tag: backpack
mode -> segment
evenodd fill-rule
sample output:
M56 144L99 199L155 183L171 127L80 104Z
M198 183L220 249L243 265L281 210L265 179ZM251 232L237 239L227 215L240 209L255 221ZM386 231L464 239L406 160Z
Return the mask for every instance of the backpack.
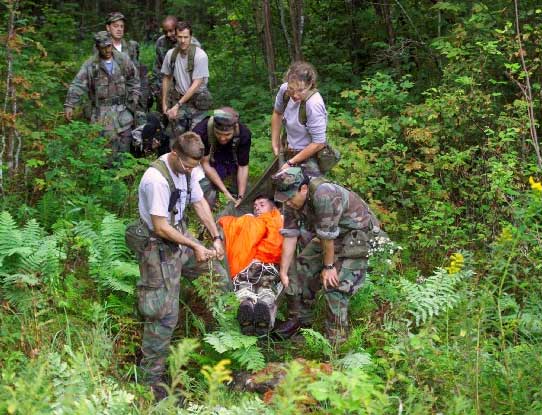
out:
M324 148L323 148L315 155L317 159L319 168L322 173L326 173L332 169L339 161L341 157L339 151L333 148L330 144L326 144ZM311 89L301 101L298 114L298 120L300 124L306 127L307 122L306 103L312 96L319 91L316 89ZM283 96L283 103L282 112L284 112L291 98L285 89Z
M125 241L127 246L138 255L142 254L146 248L153 233L141 218L127 225L125 233ZM178 210L175 208L180 196L180 191L176 188L168 168L163 160L157 159L149 166L158 170L167 181L170 191L170 197L168 209L170 216L169 222L171 226L174 226L175 216ZM187 203L190 199L191 191L189 174L185 174L185 177L187 185Z
M194 63L196 51L196 45L190 44L188 51L187 64L187 71L190 77L190 81L192 82L192 76L194 68ZM177 56L180 52L180 49L177 45L173 50L170 60L170 71L173 75ZM174 83L176 79L172 76Z
M210 116L207 123L207 134L210 147L209 158L211 163L214 164L214 154L216 150L217 142L214 130L214 117ZM238 165L238 152L237 152L240 141L240 130L239 125L237 122L236 124L233 137L232 146L232 154L235 164Z
M383 245L389 243L389 238L385 231L382 230L374 214L369 210L371 216L369 228L360 229L353 229L346 233L342 239L343 246L341 250L340 257L345 258L368 258L372 252L377 250ZM325 183L334 183L323 177L317 177L310 180L309 185L309 197L314 200L314 194L318 186Z

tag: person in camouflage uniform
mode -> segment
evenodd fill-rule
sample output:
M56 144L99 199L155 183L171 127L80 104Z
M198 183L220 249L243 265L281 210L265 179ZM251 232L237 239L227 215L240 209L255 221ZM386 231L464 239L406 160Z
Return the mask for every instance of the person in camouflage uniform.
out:
M302 292L298 299L299 307L289 311L289 334L293 334L300 326L309 326L312 322L312 311L317 292L323 287L327 305L326 336L335 343L345 341L348 327L348 317L347 312L350 297L363 285L367 269L367 240L380 233L380 224L365 202L356 194L338 185L321 178L312 178L305 176L300 167L290 167L272 176L276 187L275 200L284 203L284 228L280 231L284 238L280 269L280 278L285 288L290 284L288 272L294 256L297 240L300 235L301 224L316 235L303 249L296 259L298 283ZM363 249L350 249L351 243L365 242Z
M203 175L199 162L203 155L204 146L197 134L189 132L174 138L171 151L163 155L147 169L141 180L138 191L140 220L149 230L151 235L143 252L138 253L139 264L141 277L137 284L138 294L138 308L144 319L144 327L141 350L143 355L140 364L144 382L150 385L157 401L164 398L167 394L160 384L164 379L167 358L172 336L178 320L179 308L180 280L182 276L193 279L212 270L220 277L223 284L229 284L227 273L218 261L206 262L215 258L221 260L224 255L223 244L209 207L203 196L199 181ZM193 204L196 215L214 237L213 248L209 249L185 230L185 210L189 202ZM171 192L173 186L175 191Z
M64 105L66 120L71 121L73 114L73 108L79 104L83 96L87 95L92 106L90 122L102 124L104 136L109 139L114 155L120 152L126 152L130 150L131 128L133 124L133 115L140 99L140 83L137 71L127 55L113 50L111 35L104 30L93 35L98 51L83 64L69 88Z
M106 31L111 34L113 47L119 52L127 54L138 69L139 66L139 43L133 40L125 40L124 37L126 18L121 12L111 12L106 19Z
M177 45L176 33L175 30L178 19L174 16L169 15L164 18L162 22L162 28L163 34L157 40L155 46L155 61L153 71L153 75L152 92L157 103L158 110L162 112L162 106L161 89L163 77L161 70L165 57L168 51ZM201 48L200 42L192 35L191 44Z

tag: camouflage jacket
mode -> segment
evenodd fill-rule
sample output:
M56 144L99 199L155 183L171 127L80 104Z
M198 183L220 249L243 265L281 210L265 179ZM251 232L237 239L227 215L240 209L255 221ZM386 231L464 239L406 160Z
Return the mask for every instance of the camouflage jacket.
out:
M126 41L125 39L121 39L122 53L127 54L134 64L137 69L139 66L139 46L138 42L132 40ZM92 53L97 53L98 51L95 45ZM113 50L119 52L114 48L113 46Z
M156 42L155 47L156 52L155 61L153 69L153 82L152 84L156 95L160 91L163 75L161 72L161 69L166 55L169 50L175 47L177 43L170 41L165 35L161 35ZM194 37L192 37L191 43L201 48L200 42Z
M66 107L74 107L78 105L83 95L88 96L94 110L102 106L121 105L125 105L133 111L137 106L141 92L139 74L134 65L127 55L113 50L113 68L112 75L109 75L103 63L97 54L95 54L83 64L69 88L64 105Z
M315 192L310 192L303 208L299 210L286 207L284 213L284 226L280 233L286 237L299 237L302 226L322 239L335 239L344 237L350 231L356 229L370 229L381 225L366 203L355 193L333 183L323 183L316 187Z

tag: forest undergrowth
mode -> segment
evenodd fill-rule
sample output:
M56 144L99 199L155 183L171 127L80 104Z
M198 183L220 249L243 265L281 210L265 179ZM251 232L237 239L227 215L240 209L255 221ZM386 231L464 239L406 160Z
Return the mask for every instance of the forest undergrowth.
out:
M137 262L124 243L124 226L137 215L137 185L150 160L126 156L113 168L105 168L109 155L97 128L81 120L66 124L60 115L67 85L90 50L90 41L79 42L73 13L41 5L37 20L23 7L17 16L20 29L11 44L19 105L17 118L1 110L3 134L14 127L22 139L20 168L11 170L3 163L0 223L0 412L11 414L421 414L542 414L542 262L542 175L534 149L529 106L540 114L540 55L542 11L529 1L521 12L523 48L519 53L512 11L499 2L439 2L428 10L444 22L438 36L425 26L416 35L409 23L397 30L398 42L420 35L423 45L400 52L377 41L383 30L377 23L359 49L377 56L348 78L352 63L341 49L321 53L319 25L341 17L306 1L310 22L303 51L321 72L320 86L329 112L328 138L343 154L330 176L367 200L394 241L396 249L372 256L366 284L351 300L349 311L352 329L347 341L336 349L323 335L324 300L318 300L316 324L291 340L279 341L270 336L260 338L242 335L235 317L237 301L233 294L222 294L212 273L195 281L182 281L180 317L169 361L168 398L156 404L148 388L141 384L137 370L142 324L136 308L135 286L139 273ZM215 22L200 38L211 59L211 87L218 104L232 104L252 130L251 179L256 178L271 161L269 123L274 94L266 86L263 58L254 52L259 44L252 30L249 3L241 2L226 14L221 0L208 10ZM414 26L427 18L412 1L403 3ZM151 42L142 44L142 60L151 65L154 50ZM0 76L7 76L7 49L0 49ZM360 8L355 17L377 21L374 10ZM521 92L528 74L534 98L531 102ZM327 29L330 36L345 36L335 26ZM520 65L522 53L530 65L525 73ZM186 1L167 3L181 11ZM248 29L231 23L246 18ZM285 69L289 57L277 56Z

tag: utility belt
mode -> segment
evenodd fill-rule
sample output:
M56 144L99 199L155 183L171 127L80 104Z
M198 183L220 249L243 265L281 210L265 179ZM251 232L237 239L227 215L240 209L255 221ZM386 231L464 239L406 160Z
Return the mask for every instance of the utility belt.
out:
M129 224L126 228L125 237L126 245L137 254L140 255L146 250L151 242L156 242L167 246L171 251L173 253L177 252L180 248L178 244L172 241L159 237L155 232L151 230L143 220L140 219ZM184 234L185 227L182 222L175 225L175 228Z
M113 97L115 98L98 99L97 102L98 106L106 106L121 105L125 105L126 101L124 97Z
M343 258L367 258L381 246L389 242L389 239L386 233L378 226L374 226L351 230L342 237L342 247L340 251L339 256Z

